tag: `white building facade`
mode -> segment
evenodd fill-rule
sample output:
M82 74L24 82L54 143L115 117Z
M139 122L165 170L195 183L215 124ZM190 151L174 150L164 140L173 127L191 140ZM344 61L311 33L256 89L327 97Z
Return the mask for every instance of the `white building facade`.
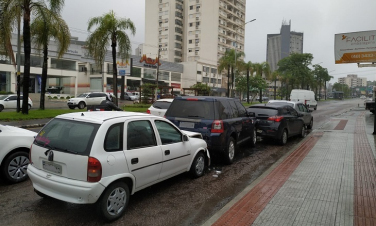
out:
M359 77L355 74L350 74L346 77L338 78L338 83L343 84L349 85L347 86L351 88L358 87L366 87L367 85L367 79L365 78L361 78Z
M182 81L183 87L188 88L198 82L206 84L214 90L223 94L224 96L227 89L227 77L220 74L217 69L218 61L224 54L227 49L236 49L240 51L244 51L245 6L246 6L245 0L146 0L145 19L145 42L142 46L143 54L154 57L160 55L161 59L172 62L183 62L185 68Z

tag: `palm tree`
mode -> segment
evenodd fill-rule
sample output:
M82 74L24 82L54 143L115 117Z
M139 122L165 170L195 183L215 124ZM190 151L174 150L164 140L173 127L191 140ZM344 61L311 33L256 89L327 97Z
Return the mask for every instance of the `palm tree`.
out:
M225 68L227 68L228 78L228 90L227 97L230 97L230 70L231 72L231 86L233 90L233 87L235 70L240 67L243 62L242 57L246 55L242 52L238 52L233 49L229 49L231 50L226 50L225 54L219 60L218 70L220 74Z
M266 79L267 78L268 78L270 74L270 67L268 63L267 62L263 62L261 63L255 63L254 65L254 69L256 73L256 76L260 76L262 79L264 73ZM260 104L262 101L262 89L260 89L259 100Z
M104 55L107 51L107 47L110 43L112 49L113 69L113 92L116 98L117 96L117 67L116 60L117 46L119 46L118 54L122 60L129 58L129 54L131 51L131 43L129 38L125 31L126 30L130 30L132 35L135 35L136 29L133 23L130 19L121 18L117 18L114 12L110 10L110 12L103 15L103 16L91 18L88 23L88 32L95 26L97 26L93 33L88 37L87 42L89 54L91 54L95 60L97 65L101 65L104 58ZM118 105L118 100L119 99L115 98L115 104Z
M250 74L253 75L254 71L254 65L251 61L247 61L249 62L243 64L243 68L246 72L247 78L247 102L249 105L249 78Z
M28 114L28 100L29 92L30 70L31 39L30 26L31 20L31 16L40 17L44 20L49 20L49 14L45 15L49 8L51 13L60 15L61 10L64 4L64 0L48 0L44 1L38 0L0 0L0 7L2 10L1 23L0 21L1 26L0 30L2 30L0 40L5 47L10 43L9 41L11 37L13 29L16 29L17 21L22 13L23 25L23 34L24 52L25 58L24 67L23 90L23 95L22 114ZM7 54L13 54L11 50Z
M46 85L47 79L47 70L48 50L49 40L52 39L56 40L58 43L58 58L62 57L65 52L67 51L70 44L70 32L68 26L62 18L57 14L51 13L48 20L44 20L43 17L39 17L34 20L31 25L31 32L32 40L34 44L37 51L43 51L43 64L42 71L41 88L40 105L40 109L44 110ZM47 15L50 12L46 12Z

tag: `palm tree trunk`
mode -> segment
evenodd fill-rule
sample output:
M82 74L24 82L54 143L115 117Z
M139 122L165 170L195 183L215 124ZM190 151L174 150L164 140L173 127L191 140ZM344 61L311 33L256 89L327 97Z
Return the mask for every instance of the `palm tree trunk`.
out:
M276 79L275 77L274 84L274 100L276 100Z
M48 51L48 47L46 43L44 44L43 53L43 66L42 71L41 86L40 103L40 109L43 110L45 109L45 93L46 89L47 75L47 69Z
M247 71L247 95L246 93L247 97L247 102L249 105L249 72L250 72L248 68Z
M230 97L233 97L233 93L234 87L233 88L234 84L234 67L231 67L231 93Z
M113 94L114 94L116 98L115 99L115 105L118 105L117 90L117 72L116 55L116 49L117 43L116 45L116 40L113 40L112 43L111 48L112 46L112 50L113 66Z
M28 4L24 5L23 26L23 30L24 50L25 60L24 64L24 68L23 89L23 97L22 110L22 114L28 114L28 99L29 93L30 73L30 60L31 48L30 27L30 8Z
M227 93L227 97L229 97L230 91L230 65L228 65L228 74L227 79L228 77L227 87L227 91L228 89Z

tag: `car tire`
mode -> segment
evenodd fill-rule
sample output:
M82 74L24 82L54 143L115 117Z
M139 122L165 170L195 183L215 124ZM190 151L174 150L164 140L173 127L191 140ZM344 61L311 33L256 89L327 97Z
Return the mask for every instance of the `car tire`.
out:
M230 137L228 141L227 147L225 153L225 157L224 159L226 164L232 164L234 160L236 149L236 145L235 141L233 137Z
M313 127L313 117L310 121L309 125L307 125L307 129L312 129Z
M80 109L81 109L85 108L86 104L83 102L79 102L78 107Z
M119 181L114 183L107 187L107 188L102 194L97 203L98 212L106 221L110 222L115 220L121 217L125 211L126 208L129 202L129 198L130 194L128 186L126 183Z
M287 129L283 129L283 131L280 138L279 137L279 141L280 145L285 145L287 142L288 136Z
M257 135L256 130L254 127L251 137L251 142L250 146L253 147L257 146L256 145L257 139Z
M75 109L75 107L73 106L67 106L71 109Z
M47 199L51 199L53 198L49 196L35 189L34 188L34 192L39 196L42 198Z
M190 169L190 173L193 178L197 178L203 176L203 175L205 171L205 157L203 153L201 152L199 152L195 157L193 161Z
M4 108L4 106L2 105L0 105L0 113Z
M306 128L304 124L303 122L303 124L300 135L301 138L305 138L306 136Z
M314 108L314 110L317 110L317 104Z
M16 183L24 181L28 178L27 171L27 167L29 163L29 156L27 152L25 151L18 151L11 154L5 158L2 164L1 169L1 173L3 177L7 182L12 183Z

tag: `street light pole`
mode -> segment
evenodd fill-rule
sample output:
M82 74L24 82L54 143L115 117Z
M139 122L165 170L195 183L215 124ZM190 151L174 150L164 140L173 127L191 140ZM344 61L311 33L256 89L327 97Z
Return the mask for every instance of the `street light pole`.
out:
M248 85L249 81L249 76L247 76L247 101L249 104L249 83ZM236 67L236 59L237 43L237 35L236 33L235 42L235 63L234 67ZM253 19L249 21L244 23L244 26L249 23L254 21L257 19ZM232 79L232 89L233 87L233 82L234 82ZM236 29L235 32L237 33Z

